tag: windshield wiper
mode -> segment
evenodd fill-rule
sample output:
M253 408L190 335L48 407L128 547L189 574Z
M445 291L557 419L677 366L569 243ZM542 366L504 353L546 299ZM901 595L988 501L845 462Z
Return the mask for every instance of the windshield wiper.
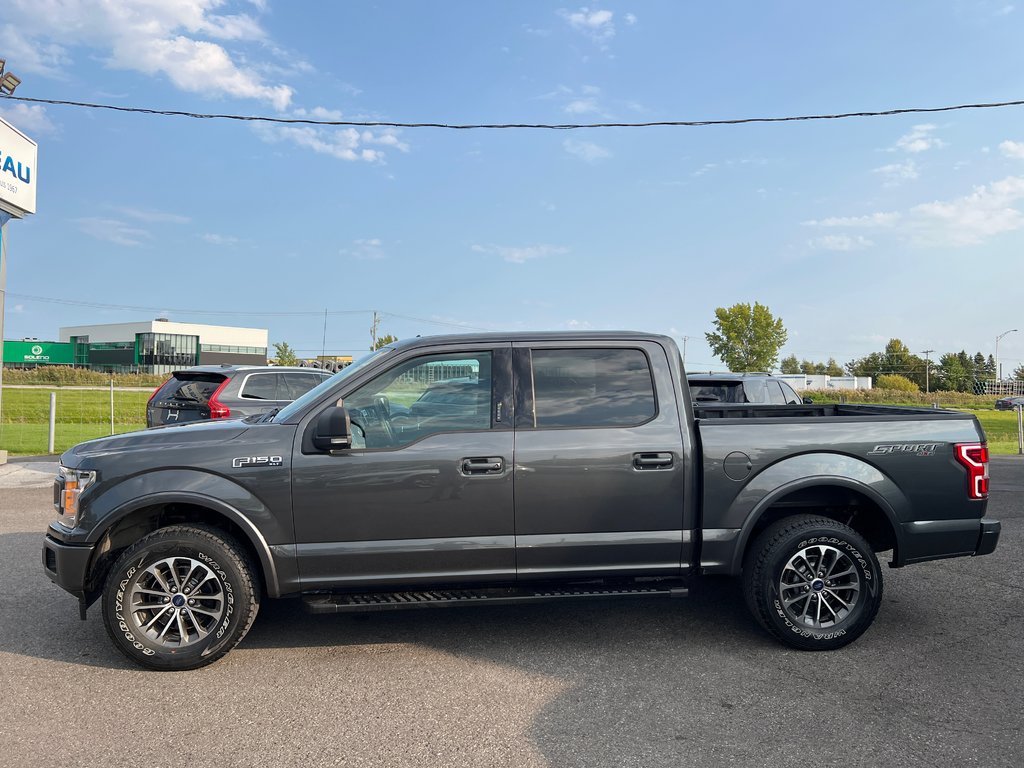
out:
M274 408L264 414L263 413L255 423L265 423L270 421L281 409L279 408Z

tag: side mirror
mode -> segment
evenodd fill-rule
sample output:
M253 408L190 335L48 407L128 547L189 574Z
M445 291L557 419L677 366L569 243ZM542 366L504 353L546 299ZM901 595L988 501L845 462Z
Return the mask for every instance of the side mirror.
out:
M350 418L346 408L334 406L321 413L317 420L312 440L315 447L320 450L332 451L351 448L352 443Z
M802 400L803 404L807 405L811 405L815 403L814 402L811 398L807 397L803 397Z

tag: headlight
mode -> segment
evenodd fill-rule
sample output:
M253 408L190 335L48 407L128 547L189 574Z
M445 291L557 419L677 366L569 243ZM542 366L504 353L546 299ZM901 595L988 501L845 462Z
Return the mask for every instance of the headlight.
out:
M94 471L86 471L66 468L62 466L58 468L58 475L55 482L55 497L54 502L58 512L62 516L60 520L61 524L69 528L74 528L78 522L79 506L79 497L84 491L98 480L98 474Z

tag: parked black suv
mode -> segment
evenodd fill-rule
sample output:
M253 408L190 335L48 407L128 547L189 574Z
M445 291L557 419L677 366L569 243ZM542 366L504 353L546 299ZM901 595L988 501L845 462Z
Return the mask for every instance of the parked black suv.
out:
M687 377L691 397L695 405L706 403L742 403L788 405L809 403L811 401L802 399L788 383L765 373L727 373L690 374Z
M304 368L269 366L246 366L220 365L216 366L200 366L174 372L154 393L147 404L146 419L148 427L189 422L206 419L238 418L264 413L287 404L330 377L330 372Z

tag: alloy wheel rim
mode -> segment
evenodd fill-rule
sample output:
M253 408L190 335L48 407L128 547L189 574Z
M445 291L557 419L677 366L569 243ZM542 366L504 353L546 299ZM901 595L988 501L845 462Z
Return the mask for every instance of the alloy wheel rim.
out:
M195 644L208 636L217 626L224 614L226 599L224 586L219 576L207 565L200 561L187 557L169 557L148 565L131 588L127 608L138 630L155 644L169 648L179 648Z
M848 617L857 605L861 588L861 579L853 559L847 554L834 547L826 545L814 545L800 550L789 559L782 571L779 582L779 594L782 607L789 618L798 626L816 629L834 628Z

